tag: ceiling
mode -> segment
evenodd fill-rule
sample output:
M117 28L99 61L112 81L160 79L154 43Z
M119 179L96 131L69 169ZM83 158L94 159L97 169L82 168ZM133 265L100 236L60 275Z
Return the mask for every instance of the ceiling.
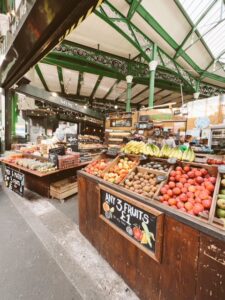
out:
M190 91L184 91L184 103L193 99L193 91L197 90L199 85L202 97L211 95L203 92L209 88L212 94L218 88L225 88L225 73L224 69L225 55L225 42L225 27L223 21L225 17L224 4L219 0L159 0L155 1L143 0L105 0L101 6L66 37L67 41L89 47L93 51L104 51L104 56L112 54L117 56L119 60L128 60L142 64L147 64L151 58L153 45L155 42L158 47L157 51L158 69L178 77L190 87ZM26 77L31 81L31 85L72 98L87 103L105 110L116 105L124 109L127 86L124 73L120 77L114 72L104 72L101 65L101 73L98 65L90 64L87 58L78 64L76 59L72 67L71 53L67 54L63 53L55 62L48 60L48 56L27 73ZM181 105L181 97L180 88L169 85L162 85L160 80L156 81L154 105L162 105L175 102L177 106ZM142 79L140 75L133 80L132 91L132 106L147 105L149 96L148 81ZM70 60L70 64L60 64L63 59Z

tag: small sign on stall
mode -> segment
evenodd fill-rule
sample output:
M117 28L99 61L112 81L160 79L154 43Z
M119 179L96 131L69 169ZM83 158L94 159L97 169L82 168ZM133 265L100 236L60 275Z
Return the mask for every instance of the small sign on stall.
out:
M49 161L55 165L53 166L57 166L58 168L58 155L65 155L65 150L64 146L62 147L54 148L49 150Z
M162 234L164 214L161 212L144 204L139 202L102 185L100 185L100 217L128 240L128 243L131 242L150 256L157 261L160 262L161 258L162 242Z
M73 152L78 152L78 138L77 134L73 134L67 133L66 136L66 142L70 145L70 149L71 148Z
M10 168L7 166L6 165L5 170L4 179L6 187L7 187L13 191L21 196L25 195L24 194L24 189L25 175L22 173L14 169Z

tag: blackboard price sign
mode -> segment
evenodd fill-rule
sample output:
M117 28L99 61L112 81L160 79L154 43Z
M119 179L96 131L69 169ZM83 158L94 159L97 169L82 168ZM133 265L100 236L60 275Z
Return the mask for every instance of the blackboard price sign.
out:
M22 196L24 195L24 184L25 178L24 174L18 171L13 169L6 166L5 170L4 179L6 187L7 187L18 194Z
M58 168L58 155L65 155L65 148L63 147L57 147L59 148L54 148L49 150L49 161L55 165L53 166L57 166Z
M160 262L161 255L163 218L163 213L142 203L101 185L100 186L100 217L111 226L130 241L135 244L151 257Z
M78 152L78 138L77 134L66 134L66 141L70 146L72 150L72 151L77 152Z

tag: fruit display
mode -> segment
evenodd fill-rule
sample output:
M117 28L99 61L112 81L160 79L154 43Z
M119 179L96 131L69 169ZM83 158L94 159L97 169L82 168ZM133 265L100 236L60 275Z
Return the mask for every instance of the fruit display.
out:
M212 164L221 165L225 165L225 162L221 160L211 159L207 159L207 164L212 165Z
M140 142L132 140L132 141L129 142L120 150L126 154L134 154L138 155L139 154L143 154L144 152L144 148L145 150L146 144L144 142Z
M18 165L29 169L32 170L38 171L42 173L46 173L49 172L54 171L58 168L54 166L51 162L42 162L35 159L25 158L20 158L22 159L18 159L14 162Z
M99 176L101 176L102 173L108 165L111 160L107 159L98 159L94 161L89 164L85 169L86 172L92 175Z
M220 188L219 193L217 197L217 202L216 213L216 217L217 217L223 221L225 226L225 175L223 175L220 184Z
M129 190L136 193L148 198L152 198L155 194L159 187L159 183L157 180L157 175L153 173L149 172L141 172L137 170L136 172L132 172L125 180L124 183L124 187Z
M140 141L129 141L121 150L121 151L127 154L135 154L137 155L142 154L154 157L165 158L175 158L179 160L185 161L192 162L195 160L195 155L194 151L190 148L189 148L183 152L179 149L179 147L172 148L167 145L164 145L160 150L158 146L157 146L153 144L145 144L144 142Z
M187 166L182 167L178 166L176 169L171 171L169 177L167 184L162 187L160 191L161 195L159 199L163 204L168 205L173 208L178 209L183 212L193 215L198 216L202 211L208 212L210 209L214 190L216 181L216 177L210 175L205 168L198 168Z
M155 161L152 161L148 162L145 164L141 166L148 169L155 169L161 171L168 172L170 167L169 165L163 162Z
M111 166L109 170L105 173L103 175L103 179L109 182L118 184L122 182L123 180L132 169L137 165L137 161L135 161L131 160L127 157L123 158L119 158L115 165Z
M183 152L179 149L179 147L172 148L167 145L165 145L161 148L160 152L159 157L170 158L176 158L179 160L193 162L195 159L195 155L194 151L190 148L189 148Z

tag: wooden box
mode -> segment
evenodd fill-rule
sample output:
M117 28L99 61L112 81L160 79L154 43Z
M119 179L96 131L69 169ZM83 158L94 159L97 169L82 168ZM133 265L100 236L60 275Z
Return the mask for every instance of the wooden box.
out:
M108 173L111 168L118 164L119 160L126 157L130 160L134 162L135 162L135 164L133 168L128 172L127 176L139 165L140 161L139 156L127 155L122 155L120 156L120 155L118 156L113 160L112 161L105 169L102 173L102 179L104 176L104 174ZM117 184L123 183L122 182L125 180L126 176L122 181Z
M62 180L61 180L51 184L50 189L50 196L59 200L62 200L78 192L78 188L76 179L73 177L72 177Z
M150 174L161 175L165 176L165 172L160 171L152 169L151 170L146 168L144 168L140 166L133 168L132 170L121 183L120 185L124 185L125 180L128 178L129 174L133 172L137 173L139 172L145 174ZM165 183L165 181L162 181L159 185L157 189L152 198L141 195L140 196L145 198L146 199L153 199L158 196L159 193L161 188ZM137 195L139 193L137 193L133 191L129 190L129 193L133 193ZM124 188L128 190L128 189L124 187Z

